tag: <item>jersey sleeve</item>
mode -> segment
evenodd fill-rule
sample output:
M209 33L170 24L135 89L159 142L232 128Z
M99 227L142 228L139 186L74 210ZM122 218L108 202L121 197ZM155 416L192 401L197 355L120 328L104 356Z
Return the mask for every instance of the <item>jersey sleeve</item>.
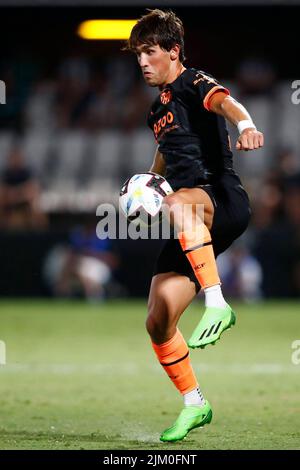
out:
M189 93L194 99L199 100L203 107L208 111L210 111L210 101L213 95L218 92L222 92L227 95L231 95L228 89L221 85L218 81L208 74L199 71L194 74L189 81L188 85L188 89Z

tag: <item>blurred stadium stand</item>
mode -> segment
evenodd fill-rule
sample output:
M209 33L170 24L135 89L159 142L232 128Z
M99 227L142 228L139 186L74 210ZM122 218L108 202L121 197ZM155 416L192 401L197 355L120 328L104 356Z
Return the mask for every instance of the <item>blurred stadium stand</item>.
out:
M92 122L83 111L82 126L59 128L56 116L51 116L51 125L41 125L39 113L35 118L27 119L34 106L44 110L44 99L33 95L29 95L24 110L26 123L21 136L12 129L0 130L1 169L3 169L6 157L17 141L22 148L28 163L40 180L43 188L41 208L47 212L58 211L94 211L95 204L105 202L117 203L119 189L125 178L134 173L144 171L150 166L156 146L151 133L145 123L150 101L145 99L145 103L138 111L142 117L139 128L127 121L118 125L104 126L96 121ZM300 156L300 135L299 131L300 107L293 104L291 100L291 81L284 80L275 83L272 94L261 94L245 95L241 93L237 85L221 79L236 99L240 99L254 118L257 125L265 134L265 147L256 153L249 154L235 153L235 164L246 185L260 186L266 173L274 168L278 154L282 149L291 148L296 155ZM236 130L229 125L232 143L236 141L237 135ZM300 158L296 159L300 168ZM119 96L120 108L122 103Z

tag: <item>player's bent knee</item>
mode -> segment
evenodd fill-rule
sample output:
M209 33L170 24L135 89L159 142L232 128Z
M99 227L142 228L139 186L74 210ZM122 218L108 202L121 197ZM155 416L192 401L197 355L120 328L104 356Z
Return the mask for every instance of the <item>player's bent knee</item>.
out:
M158 329L158 327L157 322L153 316L149 315L146 320L145 326L146 324L146 329L148 333L151 337L154 336Z
M169 195L164 197L163 202L165 215L170 219L171 223L173 223L177 221L181 221L182 215L184 208L184 202L180 196L175 193L173 193Z
M177 193L173 193L169 195L164 197L163 202L164 205L168 207L169 210L173 212L176 211L182 211L184 204L184 199Z
M146 321L146 327L147 331L153 342L157 344L161 344L167 341L173 337L176 331L176 326L173 322L169 322L166 318L161 320L157 316L149 315Z
M161 334L164 329L165 320L168 316L166 305L164 304L163 299L161 302L157 302L157 298L155 299L149 300L148 307L148 316L146 320L146 328L148 332L151 337Z
M174 331L174 325L176 322L175 318L168 309L161 298L162 302L150 302L148 308L148 316L146 320L146 328L148 333L154 342L164 342L169 335L170 331Z
M159 338L163 338L164 337L166 332L166 328L164 324L160 321L158 317L153 315L149 315L146 321L146 328L148 333L152 339L154 341L155 341Z

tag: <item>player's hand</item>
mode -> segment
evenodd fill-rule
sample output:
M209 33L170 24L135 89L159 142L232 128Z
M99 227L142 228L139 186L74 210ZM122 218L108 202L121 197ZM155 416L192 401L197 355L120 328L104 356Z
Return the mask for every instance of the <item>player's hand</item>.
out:
M245 151L258 149L264 145L264 137L262 133L257 130L253 128L246 128L241 134L238 139L236 145L236 149L239 150L245 150Z

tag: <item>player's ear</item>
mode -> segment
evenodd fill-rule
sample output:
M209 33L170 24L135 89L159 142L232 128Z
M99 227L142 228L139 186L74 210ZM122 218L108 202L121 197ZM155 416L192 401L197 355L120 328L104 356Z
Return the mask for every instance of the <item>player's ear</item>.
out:
M179 56L180 50L180 46L176 44L175 46L171 48L170 52L170 56L171 60L176 60Z

